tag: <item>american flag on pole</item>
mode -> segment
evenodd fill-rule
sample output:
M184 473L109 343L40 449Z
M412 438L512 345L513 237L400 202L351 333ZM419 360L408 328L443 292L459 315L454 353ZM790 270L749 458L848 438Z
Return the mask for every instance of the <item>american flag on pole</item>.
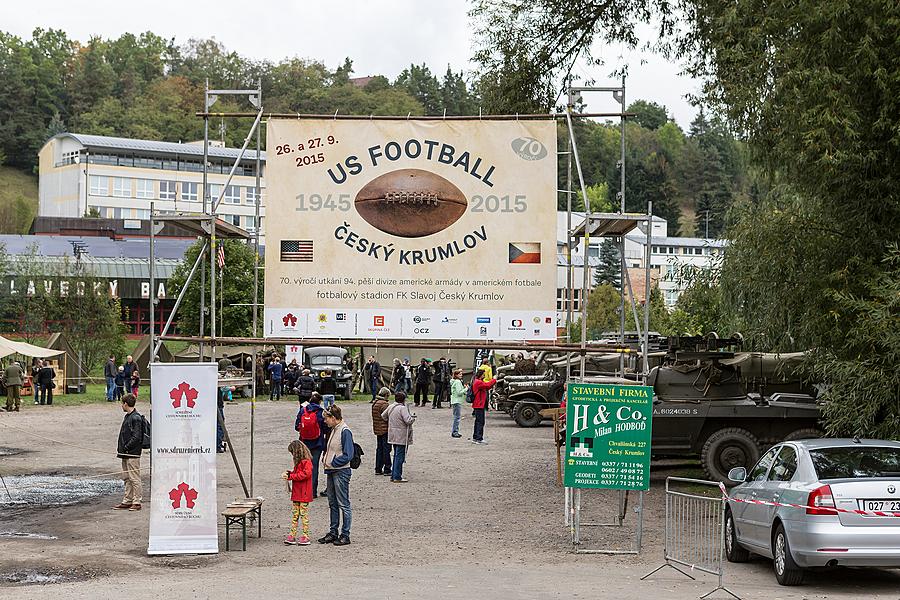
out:
M220 270L224 269L225 263L224 244L220 243L218 246L217 257L217 263Z
M280 250L280 258L282 262L313 262L313 240L282 240Z

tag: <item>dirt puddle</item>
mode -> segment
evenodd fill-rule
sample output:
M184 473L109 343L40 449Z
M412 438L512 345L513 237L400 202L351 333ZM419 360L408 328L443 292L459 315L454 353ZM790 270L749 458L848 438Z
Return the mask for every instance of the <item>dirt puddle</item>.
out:
M0 572L0 587L13 587L35 585L44 585L87 580L108 575L108 571L85 567L74 567L63 569L50 568L42 569L24 568L11 570L6 572Z
M4 478L5 486L0 485L0 509L24 506L55 506L75 504L94 497L123 492L123 481L115 479L90 479L71 476L49 474L44 475L9 476Z

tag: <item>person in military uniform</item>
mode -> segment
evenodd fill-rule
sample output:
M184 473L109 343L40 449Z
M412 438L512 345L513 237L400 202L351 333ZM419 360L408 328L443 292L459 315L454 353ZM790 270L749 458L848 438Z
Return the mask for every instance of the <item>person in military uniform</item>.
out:
M426 358L422 357L420 364L415 368L415 382L414 403L416 407L426 405L428 402L429 382L431 378L431 368Z

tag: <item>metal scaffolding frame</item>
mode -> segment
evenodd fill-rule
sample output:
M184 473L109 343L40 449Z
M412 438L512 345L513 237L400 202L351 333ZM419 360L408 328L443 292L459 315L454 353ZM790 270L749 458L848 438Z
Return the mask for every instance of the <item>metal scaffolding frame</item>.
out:
M193 231L205 241L160 335L155 335L155 320L151 327L151 346L154 358L164 340L193 342L199 345L201 362L205 358L204 346L210 345L210 359L214 360L216 345L252 345L254 349L251 405L249 493L253 495L256 383L255 368L259 346L274 343L301 344L313 341L300 338L270 339L261 337L259 331L259 268L261 122L268 118L303 119L317 118L373 120L565 120L568 133L566 156L568 165L567 196L567 245L566 324L565 343L552 344L531 342L495 341L430 340L420 343L425 347L514 349L534 351L550 350L580 355L580 378L585 377L585 356L587 352L620 352L619 373L625 374L625 354L637 353L624 345L625 295L623 284L620 299L620 328L618 344L592 344L587 341L587 300L590 287L589 247L591 235L619 238L623 280L632 290L624 255L624 235L643 222L647 223L647 244L645 256L646 293L649 298L649 240L652 224L650 206L647 215L625 214L625 120L631 115L625 112L624 78L621 87L569 87L569 105L564 113L428 117L353 115L317 115L265 113L263 108L261 82L256 90L209 89L207 80L203 112L196 113L204 122L203 208L201 213L158 215L151 206L151 242L150 265L152 279L155 266L153 238L164 221L172 221ZM221 238L248 239L247 233L217 218L216 211L255 132L256 139L256 186L255 203L256 229L253 238L256 259L254 276L252 337L224 337L216 328L216 242ZM593 214L587 197L572 119L597 117L617 117L622 121L621 154L620 213ZM209 121L211 117L251 117L254 121L217 199L210 198L208 176ZM186 292L198 269L201 275L200 334L196 336L168 335L169 330ZM571 327L573 323L574 283L571 255L576 235L583 235L584 245L583 278L581 290L581 341L577 344L571 344ZM619 112L573 113L576 95L583 92L611 92L622 108ZM218 97L223 95L246 96L257 112L209 112ZM572 171L573 157L582 194L585 199L585 219L580 227L572 229ZM647 376L647 329L649 302L644 303L644 328L639 325L632 292L632 311L638 331L642 331L643 381ZM340 345L363 345L373 340L328 339L316 338L314 343ZM206 256L209 252L210 285L209 300L209 335L206 335ZM569 509L580 505L580 489L576 505L566 489L566 524L571 525L578 521L570 518ZM410 340L375 340L380 347L410 347ZM605 552L578 549L575 537L576 552ZM151 307L155 307L155 293L151 293ZM571 367L567 364L567 379L571 376ZM235 466L240 474L240 466L235 458Z
M641 381L646 385L649 373L648 346L650 279L650 255L652 231L652 202L648 204L646 214L626 213L625 142L627 120L624 76L620 87L599 87L569 86L566 116L568 134L567 149L567 281L566 341L571 341L574 294L572 251L578 237L583 237L583 276L580 301L581 323L581 345L579 379L584 382L587 339L587 309L590 286L590 240L592 236L618 240L620 267L619 346L625 347L625 326L626 322L625 291L627 283L632 315L641 345L642 364ZM585 183L573 123L573 115L584 119L590 114L574 114L575 104L585 92L611 93L620 106L620 159L618 164L620 171L619 212L593 214ZM637 519L634 546L631 550L581 548L581 526L606 526L621 527L624 523L628 502L628 491L617 492L617 512L613 523L585 523L581 522L582 488L564 488L564 524L569 527L575 553L624 554L639 554L642 542L643 490L638 493ZM646 239L644 248L645 296L643 310L643 328L639 320L635 297L625 257L625 235L641 225L645 226ZM585 211L585 219L579 227L572 229L572 171L573 157ZM625 353L620 353L618 376L625 376ZM570 359L567 363L567 380L571 380Z
M253 240L255 257L252 325L254 336L258 334L259 248L261 187L260 171L261 165L261 139L260 126L263 116L261 79L256 89L210 89L208 78L205 84L203 119L204 123L202 209L200 213L157 214L153 202L150 211L150 282L151 329L150 334L151 362L154 362L164 339L169 339L168 332L186 293L200 267L199 348L199 361L205 361L205 344L210 344L210 361L215 361L215 348L217 339L216 322L216 262L218 241L226 239L249 240L247 232L218 218L216 212L255 133L256 149L255 182L255 229ZM158 301L154 288L155 280L155 237L166 221L170 221L202 238L206 238L181 290L160 335L156 337L155 324L155 308ZM209 111L221 95L245 97L258 111L240 116L254 117L253 123L232 166L217 198L213 199L209 193ZM253 375L251 387L250 450L249 488L245 490L252 496L254 485L254 459L256 379ZM209 320L210 336L206 338L206 257L208 253L209 259L210 280L209 301ZM232 449L235 466L243 482L243 476L239 463ZM252 369L255 370L258 348L254 344Z

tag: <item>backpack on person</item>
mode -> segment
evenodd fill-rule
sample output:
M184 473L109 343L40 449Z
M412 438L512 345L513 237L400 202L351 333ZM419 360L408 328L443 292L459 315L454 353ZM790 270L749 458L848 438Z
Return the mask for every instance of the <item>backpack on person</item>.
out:
M466 403L473 404L475 399L474 384L474 379L471 384L466 391L465 399Z
M142 415L140 415L142 420L143 433L142 442L142 449L147 450L152 449L151 423Z
M309 408L304 408L300 420L299 432L301 440L311 441L319 438L321 434L321 431L316 412L308 409Z
M351 469L358 469L362 462L362 457L364 454L364 452L360 445L354 442L354 453L349 463Z

